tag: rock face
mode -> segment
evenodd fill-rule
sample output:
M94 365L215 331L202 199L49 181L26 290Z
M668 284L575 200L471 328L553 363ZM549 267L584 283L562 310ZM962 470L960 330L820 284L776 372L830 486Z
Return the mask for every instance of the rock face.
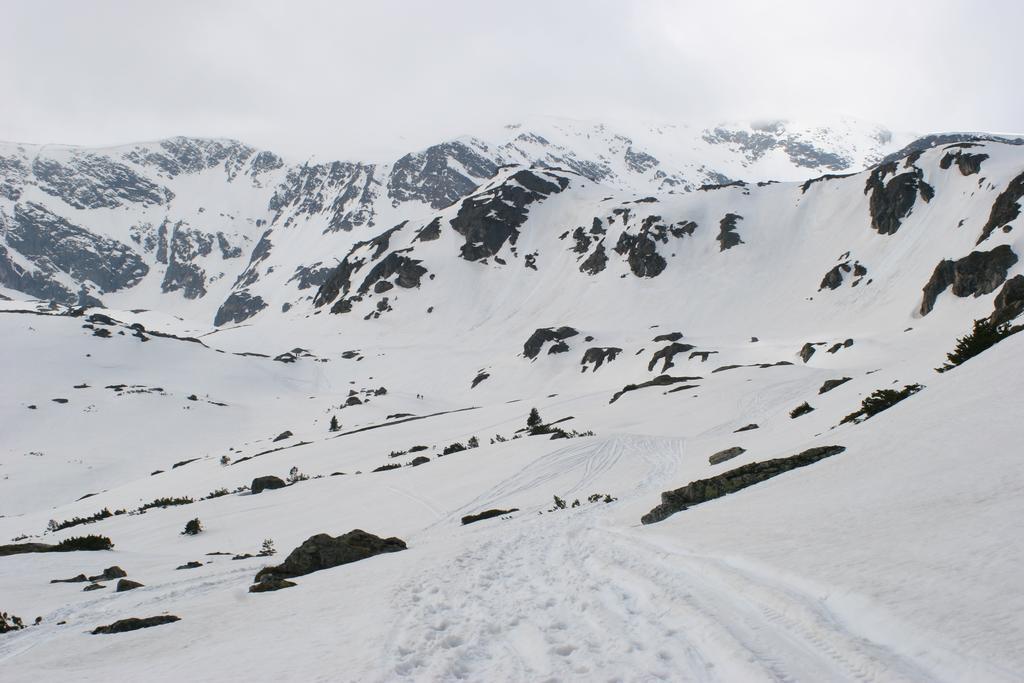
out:
M247 291L241 290L231 293L215 314L214 325L218 327L228 323L240 323L252 317L268 306L261 296L253 296Z
M680 383L703 379L701 376L685 377L675 377L663 374L651 380L637 384L629 384L624 387L613 395L608 403L613 403L626 393L645 388L657 386L667 386Z
M675 513L697 504L727 495L797 468L806 466L845 451L844 446L824 446L809 449L793 456L748 464L711 478L694 481L682 488L662 493L660 504L640 519L644 525L659 522Z
M823 394L853 379L849 377L843 377L841 378L826 380L819 389L818 394Z
M992 207L988 218L976 243L979 244L987 239L993 231L1012 222L1020 216L1021 209L1020 202L1024 195L1024 172L1012 179L1007 187L996 199Z
M258 582L249 587L249 592L254 593L269 592L296 586L297 584L288 580L273 576L266 576Z
M949 169L954 162L963 176L968 176L980 172L982 162L987 159L990 155L967 153L959 149L955 153L948 150L939 163L942 169Z
M282 579L295 577L365 559L380 554L406 550L406 542L394 537L384 539L361 530L356 529L337 537L332 537L327 534L318 534L309 538L289 554L282 564L261 569L255 576L255 582L260 583L267 577Z
M513 513L518 511L517 507L508 510L502 509L491 509L480 513L468 515L461 518L461 524L465 525L499 516Z
M926 315L933 309L937 297L951 285L953 294L959 297L972 296L976 297L993 292L1005 281L1008 269L1018 262L1018 258L1009 245L1001 245L988 252L976 251L956 261L944 260L937 265L929 281L923 289L923 298L920 310L921 315Z
M934 190L922 180L923 172L918 168L898 175L896 162L889 162L877 166L869 176L864 190L865 194L870 193L869 208L871 219L871 227L883 235L895 234L899 228L903 219L909 215L919 194L926 203L934 196ZM885 177L889 174L895 174L889 181L885 183Z
M123 578L118 581L115 592L123 592L133 590L137 588L144 587L141 583L129 579Z
M592 366L592 370L595 372L606 362L613 362L622 351L622 349L617 347L590 347L584 353L581 362L583 373L587 370L588 366Z
M674 367L674 357L679 354L688 352L695 348L693 345L674 342L654 353L648 365L648 370L653 371L659 360L663 361L663 365L661 371L665 372L672 367Z
M88 580L94 582L107 581L119 578L126 577L127 573L121 568L117 566L106 568L100 575L88 577Z
M286 484L281 478L271 475L256 477L252 482L250 488L252 494L258 494L265 490L284 488Z
M720 251L725 251L744 242L736 232L737 222L744 217L733 213L728 213L720 220L720 229L719 234L716 239L720 242Z
M742 447L737 446L724 449L709 456L709 465L716 465L736 457L747 451Z
M990 317L991 322L998 325L1014 319L1024 312L1024 275L1017 275L1005 282L1002 288L994 300L994 311Z
M92 634L110 634L126 632L180 621L180 617L172 615L161 615L147 618L129 618L116 621L111 624L97 627L92 631Z
M544 344L550 342L556 342L552 348L556 348L559 343L566 347L564 350L568 350L568 346L564 345L564 340L574 336L578 335L578 331L571 327L567 326L563 326L556 328L538 328L525 343L523 353L524 357L531 359L536 359L542 349Z

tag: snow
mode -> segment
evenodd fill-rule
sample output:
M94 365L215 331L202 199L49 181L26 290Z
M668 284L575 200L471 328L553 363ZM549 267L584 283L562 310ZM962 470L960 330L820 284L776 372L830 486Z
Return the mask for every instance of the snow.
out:
M447 229L412 253L438 275L417 289L389 292L394 310L376 320L314 312L309 304L213 332L206 318L150 305L103 311L123 323L201 338L202 344L156 336L143 343L118 325L107 340L82 327L88 318L10 312L35 304L0 301L0 539L57 540L90 532L108 535L114 551L0 556L0 609L41 624L0 636L2 680L379 680L1016 681L1024 668L1024 597L1018 587L1024 559L1024 464L1019 455L1024 335L1013 336L949 373L933 372L972 320L991 313L994 294L959 299L946 290L929 316L918 315L922 288L938 261L970 252L995 196L1023 166L1020 150L988 143L984 182L937 168L942 150L927 151L917 162L936 197L917 204L894 236L870 230L863 174L801 188L797 182L664 196L655 205L632 204L631 230L647 214L699 223L695 233L657 246L669 265L659 278L637 279L610 248L623 225L609 226L607 272L586 277L560 234L637 196L572 177L569 189L533 205L516 247L519 255L539 251L536 273L503 250L508 266L457 259L460 238ZM269 537L282 557L314 533L340 534L355 528L407 541L409 549L297 578L295 588L260 595L246 592L256 572L272 560L209 553L256 553ZM643 527L639 521L665 491L743 465L836 443L843 453ZM676 331L697 350L718 351L705 362L679 354L669 375L700 377L694 390L647 387L608 401L624 385L649 380L654 336ZM861 424L838 424L872 391L919 382L924 390ZM49 582L117 564L146 586L125 594ZM138 506L164 496L192 496L197 502L44 533L49 521ZM535 328L566 324L579 330L566 354L522 358L522 344ZM872 283L818 291L821 278L843 252L867 265ZM275 491L197 499L293 468L313 478ZM517 435L532 407L560 427L596 434L562 441ZM88 632L117 618L180 615L180 622L126 634L95 636ZM620 346L621 355L595 372L579 370L587 346ZM741 214L739 246L720 252L717 222L729 211ZM309 226L296 228L284 259L296 258L323 236ZM509 516L461 526L460 517L492 508L519 508ZM429 463L379 473L376 466L412 461L414 445L425 445ZM1023 247L1015 231L998 231L980 248ZM748 449L729 462L710 467L707 456L731 445ZM416 220L392 236L391 249L410 248ZM481 447L441 456L444 446L474 436ZM805 365L796 354L806 341L826 342ZM290 364L272 358L298 346L312 353ZM196 516L207 530L193 538L179 533ZM161 391L130 393L105 388L121 382ZM846 376L850 382L819 396L824 380ZM806 399L815 411L793 420L788 412ZM849 338L856 344L830 355L827 346ZM340 409L353 389L367 402ZM473 390L469 384L482 367L492 375ZM581 506L553 510L554 495ZM590 494L611 494L614 502L588 502ZM338 434L327 431L332 415L343 424ZM198 559L199 569L174 569Z

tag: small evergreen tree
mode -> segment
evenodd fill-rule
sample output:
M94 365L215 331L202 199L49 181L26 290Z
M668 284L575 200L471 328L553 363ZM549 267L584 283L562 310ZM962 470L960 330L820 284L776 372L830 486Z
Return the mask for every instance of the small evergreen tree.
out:
M479 447L479 441L476 436L472 436L467 442L467 448L473 449Z
M330 423L329 432L336 432L340 430L340 425L338 421L337 417L332 415Z
M538 411L534 406L531 410L527 419L527 423L526 424L528 428L533 429L543 424L543 421Z
M950 370L986 350L1003 339L1017 332L1007 323L995 325L985 317L974 321L972 331L963 337L958 339L953 352L947 354L948 363L936 369L938 373Z
M196 535L203 531L203 528L199 518L194 518L186 523L185 527L181 535Z
M226 466L230 464L231 462L231 458L227 455L223 455L220 459L220 463L222 466Z
M560 509L566 509L566 501L558 496L553 496L555 508Z
M261 550L259 554L261 556L271 556L275 554L276 550L272 539L265 539L262 544Z

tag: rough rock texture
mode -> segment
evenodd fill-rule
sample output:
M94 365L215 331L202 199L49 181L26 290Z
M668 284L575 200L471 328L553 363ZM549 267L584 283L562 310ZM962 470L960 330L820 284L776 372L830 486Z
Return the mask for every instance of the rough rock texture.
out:
M822 344L820 342L816 343L808 342L803 345L803 346L799 352L799 356L800 356L804 363L807 363L814 354L816 350L814 346Z
M972 296L976 297L993 292L1005 281L1008 269L1017 262L1018 258L1009 245L1001 245L988 252L975 251L956 261L944 260L937 265L930 279L923 289L923 298L920 310L921 315L927 315L934 307L937 297L952 284L952 292L959 297Z
M133 590L137 588L143 587L143 584L126 578L121 578L118 582L116 586L115 592L123 592Z
M1021 209L1020 202L1024 194L1024 171L1011 181L1003 192L998 195L992 206L989 217L984 226L976 244L983 242L997 229L1010 223L1019 217Z
M613 403L618 400L621 396L628 392L655 386L667 386L683 382L688 382L704 378L699 376L687 377L674 377L662 374L651 380L637 384L629 384L624 387L613 395L608 403Z
M732 213L728 213L720 220L720 229L719 234L716 238L720 244L720 251L724 251L740 244L744 242L736 232L737 222L744 218L740 215Z
M747 451L744 447L734 446L717 452L709 456L709 465L716 465L736 457Z
M663 361L662 373L674 366L674 357L681 353L685 353L695 348L693 345L674 342L653 353L648 365L648 370L653 371L659 360Z
M865 194L870 193L869 208L871 219L871 227L883 235L894 234L899 228L903 219L909 215L919 194L924 201L929 201L934 195L934 190L922 180L923 172L916 168L908 172L896 174L896 163L890 162L876 167L869 176L864 190ZM889 174L895 174L887 183L884 178Z
M247 290L239 290L231 293L215 314L214 325L219 327L230 322L235 323L240 323L252 317L268 306L260 296L251 296Z
M254 593L269 592L295 586L298 584L275 576L269 575L262 578L259 582L255 583L248 588L249 592Z
M118 566L113 566L106 569L99 575L88 577L88 580L94 582L107 581L119 578L126 577L128 573Z
M506 509L491 509L480 513L468 515L461 518L462 525L465 525L484 520L512 513L518 511L518 508Z
M643 524L649 524L661 521L677 512L685 510L691 506L735 492L797 468L806 466L845 451L844 446L822 446L809 449L792 456L748 464L711 478L694 481L682 488L662 493L660 504L640 519Z
M605 362L613 362L623 349L616 347L591 347L586 350L581 361L582 371L586 371L588 367L592 365L592 370L596 372Z
M734 433L736 433L758 429L759 425L755 423L751 423L746 425L735 430L734 429Z
M287 485L283 480L276 476L270 475L258 477L253 479L250 489L252 494L257 494L265 490L283 488Z
M116 621L111 624L97 627L92 631L92 634L110 634L126 632L180 621L180 617L172 615L161 615L147 618L129 618Z
M255 581L260 582L264 577L291 578L365 559L380 554L406 550L406 543L400 539L393 537L385 539L358 529L336 537L332 537L327 534L318 534L310 537L288 555L284 562L279 565L263 568L256 574Z
M819 389L818 394L823 394L851 380L853 378L847 377L826 380Z
M994 300L994 310L990 317L992 323L998 325L1014 319L1024 312L1024 275L1019 274L1006 281Z
M457 141L434 145L419 153L405 155L394 164L387 184L388 196L397 201L420 200L436 209L445 208L474 190L482 180L489 178L498 170L496 164L475 147L480 144L473 140L469 144Z
M552 342L560 343L569 338L578 335L578 331L571 327L567 326L562 326L557 328L538 328L525 343L523 353L524 357L534 359L538 356L545 343ZM565 350L569 350L567 346Z
M947 151L940 162L941 169L949 169L954 162L963 176L968 176L980 172L982 162L990 157L988 154L982 154L967 153L958 149L955 153Z

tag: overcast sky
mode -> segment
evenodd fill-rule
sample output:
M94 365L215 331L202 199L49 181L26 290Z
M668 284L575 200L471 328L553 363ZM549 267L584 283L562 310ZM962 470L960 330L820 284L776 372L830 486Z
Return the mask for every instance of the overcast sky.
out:
M0 140L96 145L186 135L233 137L293 156L363 158L424 146L430 142L536 114L592 120L706 121L771 117L814 117L824 113L848 114L904 131L973 130L1024 133L1024 105L1019 48L1024 19L1024 3L1017 0L756 1L556 0L431 0L335 2L72 0L4 0L0 38Z

